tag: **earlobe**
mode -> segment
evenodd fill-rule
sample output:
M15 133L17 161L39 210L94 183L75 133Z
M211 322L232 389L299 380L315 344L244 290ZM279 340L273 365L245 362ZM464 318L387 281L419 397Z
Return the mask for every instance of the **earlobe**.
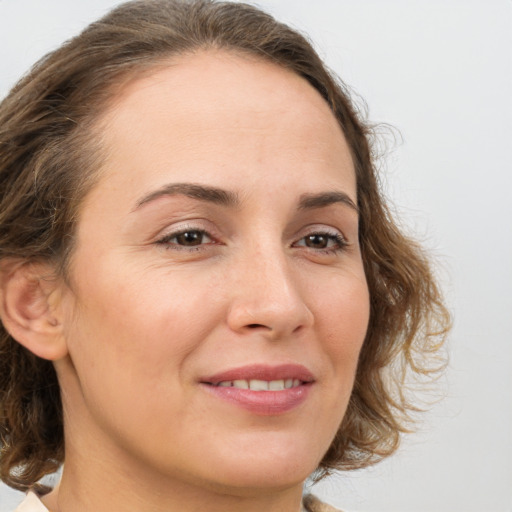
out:
M52 276L51 271L47 265L4 261L0 269L0 314L3 325L14 339L36 355L44 359L55 360L62 358L68 353L63 333L63 327L61 313L59 280Z

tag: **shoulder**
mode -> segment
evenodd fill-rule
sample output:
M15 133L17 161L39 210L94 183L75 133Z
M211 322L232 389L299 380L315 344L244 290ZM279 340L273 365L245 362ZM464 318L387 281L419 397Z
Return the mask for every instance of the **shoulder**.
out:
M23 502L18 506L14 512L48 512L48 510L42 503L35 493L29 492Z
M304 509L305 512L343 512L342 511L322 502L317 498L310 494L303 497L303 501Z

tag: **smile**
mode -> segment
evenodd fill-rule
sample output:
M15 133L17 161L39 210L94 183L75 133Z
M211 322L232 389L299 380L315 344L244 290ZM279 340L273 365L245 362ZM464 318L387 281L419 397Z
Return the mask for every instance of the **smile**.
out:
M284 379L267 381L265 380L253 379L249 380L243 379L230 381L222 381L215 385L221 387L228 387L240 389L248 389L252 391L282 391L286 389L289 389L300 386L302 382L298 379Z
M306 367L297 364L269 365L256 364L227 370L201 379L200 383L205 391L210 395L223 402L252 414L267 416L274 416L290 412L302 405L307 399L316 380L313 374Z

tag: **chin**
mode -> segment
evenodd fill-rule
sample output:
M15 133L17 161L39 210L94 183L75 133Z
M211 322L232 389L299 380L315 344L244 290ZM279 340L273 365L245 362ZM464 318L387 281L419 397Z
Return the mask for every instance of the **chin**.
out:
M290 439L285 441L279 436L275 439L267 439L263 434L259 443L253 443L253 446L242 449L233 447L233 453L226 453L221 463L212 464L216 471L215 478L226 486L238 488L244 494L253 490L259 490L263 488L277 491L282 489L300 485L316 470L324 452L319 450L317 446L313 446Z
M243 471L231 472L224 474L221 482L214 482L212 487L221 493L227 493L244 497L259 495L264 491L268 493L278 492L295 487L302 486L305 481L316 468L314 468L310 471L303 468L295 467L289 470L278 467L269 467L269 465L262 468L256 468L246 462Z

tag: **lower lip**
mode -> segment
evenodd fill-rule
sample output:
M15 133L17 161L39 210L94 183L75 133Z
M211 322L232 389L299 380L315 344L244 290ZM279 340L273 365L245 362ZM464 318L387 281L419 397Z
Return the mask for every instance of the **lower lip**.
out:
M305 383L295 387L278 391L254 391L247 389L241 389L233 387L225 387L203 384L203 387L210 393L220 398L252 413L262 415L276 415L285 413L296 408L306 400L312 387L312 383Z

